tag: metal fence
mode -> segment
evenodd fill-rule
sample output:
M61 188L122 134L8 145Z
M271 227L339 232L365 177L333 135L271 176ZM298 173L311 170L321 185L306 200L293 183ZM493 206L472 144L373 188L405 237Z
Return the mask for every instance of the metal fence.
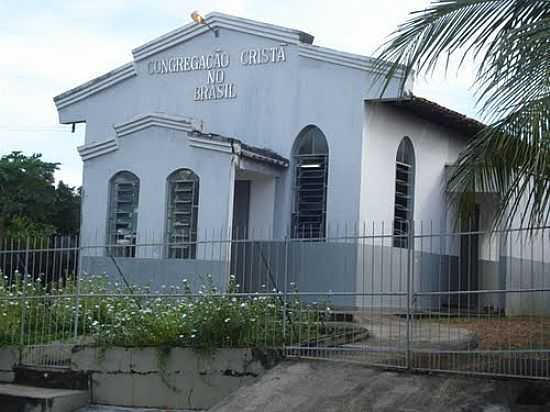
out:
M188 346L266 346L282 348L287 356L347 361L392 368L545 379L550 379L550 227L488 231L448 232L435 231L432 225L419 223L403 243L385 229L392 225L352 226L321 239L245 239L203 238L194 243L195 259L168 258L165 252L181 245L150 240L136 243L134 258L111 252L120 245L82 244L75 238L29 239L8 240L1 243L0 268L4 280L0 295L0 345L22 345L22 363L29 365L67 367L73 344L117 345L164 344Z

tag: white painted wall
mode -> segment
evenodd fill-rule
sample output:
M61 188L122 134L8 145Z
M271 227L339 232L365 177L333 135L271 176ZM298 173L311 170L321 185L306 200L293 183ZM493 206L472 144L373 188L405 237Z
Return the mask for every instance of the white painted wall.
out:
M234 176L234 166L232 162L233 155L189 146L188 137L186 132L157 127L151 127L119 139L120 149L115 152L84 162L84 183L82 235L83 244L101 245L105 241L109 196L109 180L117 171L128 170L135 174L140 180L140 188L138 216L138 243L162 242L165 231L166 197L166 179L175 170L182 168L190 168L199 176L199 199L198 236L199 240L219 232L221 228L228 228L231 224ZM151 252L148 248L146 255L151 258Z
M434 232L447 228L447 201L444 189L445 165L454 162L465 144L465 137L455 132L413 115L407 111L395 108L384 103L366 102L364 108L364 123L362 147L361 182L361 201L360 220L364 222L380 224L385 221L385 233L391 233L394 209L395 183L395 163L398 146L404 136L408 136L413 143L416 159L414 215L417 233L422 229L428 234L431 226Z
M269 177L257 177L251 180L249 226L251 229L249 233L250 238L254 240L268 240L272 239L273 225L273 220L275 205L275 187L276 183L274 178Z
M251 66L243 66L238 62L242 48L279 46L280 42L266 38L222 28L217 38L207 32L134 64L138 74L58 111L62 122L86 121L86 144L116 137L112 126L143 113L160 112L191 117L202 120L206 123L208 131L239 139L251 145L266 147L286 157L290 157L293 143L300 131L309 124L317 125L327 137L330 150L328 206L328 220L333 226L359 221L359 191L350 189L361 185L361 151L364 110L363 98L377 97L377 90L372 87L374 76L366 70L304 56L299 45L286 45L287 59L285 63ZM226 70L226 79L236 84L237 99L196 103L192 100L193 88L206 82L206 71L152 75L147 74L147 64L151 59L182 55L186 56L210 53L217 49L222 49L231 55L232 63ZM291 207L291 184L288 173L284 173L279 182L274 220L275 236L282 237L290 221ZM157 157L157 151L165 151L160 142L148 151L134 152L133 164L118 161L127 155L108 156L98 161L114 169L131 168L135 165L150 164L149 157ZM105 174L94 171L95 167L86 166L85 186L99 186L88 190L95 192L104 185ZM103 216L85 212L84 217L90 229L101 224ZM143 184L141 197L146 199L156 195L159 189ZM387 95L396 95L396 83L392 83ZM128 150L127 145L121 145L120 151ZM202 185L208 177L200 175ZM217 196L209 200L217 204ZM150 218L157 223L158 217Z

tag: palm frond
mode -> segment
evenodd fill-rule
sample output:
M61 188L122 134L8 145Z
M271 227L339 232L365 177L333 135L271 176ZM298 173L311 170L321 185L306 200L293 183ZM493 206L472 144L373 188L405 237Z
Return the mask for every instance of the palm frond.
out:
M444 61L448 70L449 57L454 54L461 56L459 67L470 55L479 66L475 82L480 112L491 124L475 136L456 162L448 187L460 209L465 211L475 198L476 191L499 192L501 201L495 222L510 224L516 219L531 226L550 222L550 139L549 135L550 99L550 0L437 0L425 10L413 13L411 18L397 29L378 53L380 69L386 68L386 87L399 69L404 71L403 83L416 72L430 74Z
M550 218L550 97L525 104L520 110L510 114L492 125L483 129L461 154L456 162L453 172L448 181L448 189L460 209L467 209L473 193L499 193L501 205L497 210L495 224L502 223L509 226L515 221L532 227L547 224Z

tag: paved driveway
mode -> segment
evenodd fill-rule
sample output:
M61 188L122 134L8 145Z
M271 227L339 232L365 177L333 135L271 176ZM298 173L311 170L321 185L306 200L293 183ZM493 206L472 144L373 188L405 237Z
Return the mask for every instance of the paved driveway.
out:
M550 385L524 382L499 381L475 378L419 375L384 371L351 364L336 362L319 361L303 362L284 362L266 374L257 382L241 389L209 411L212 412L421 412L503 412L507 411L528 412L550 411Z

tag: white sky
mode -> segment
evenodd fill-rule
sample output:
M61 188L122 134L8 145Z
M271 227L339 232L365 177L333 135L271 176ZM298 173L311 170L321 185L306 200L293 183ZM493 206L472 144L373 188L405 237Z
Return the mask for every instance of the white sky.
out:
M42 153L45 160L61 162L61 167L55 177L72 185L80 185L82 164L76 150L83 142L84 125L77 125L77 133L71 135L69 126L59 125L52 97L132 60L131 49L190 21L189 13L197 8L203 15L211 11L218 11L302 30L315 36L314 44L369 56L410 12L426 7L428 0L288 0L148 0L0 0L0 57L0 156L19 149L27 154ZM471 66L466 66L456 75L452 72L416 82L414 93L471 116L475 116Z

